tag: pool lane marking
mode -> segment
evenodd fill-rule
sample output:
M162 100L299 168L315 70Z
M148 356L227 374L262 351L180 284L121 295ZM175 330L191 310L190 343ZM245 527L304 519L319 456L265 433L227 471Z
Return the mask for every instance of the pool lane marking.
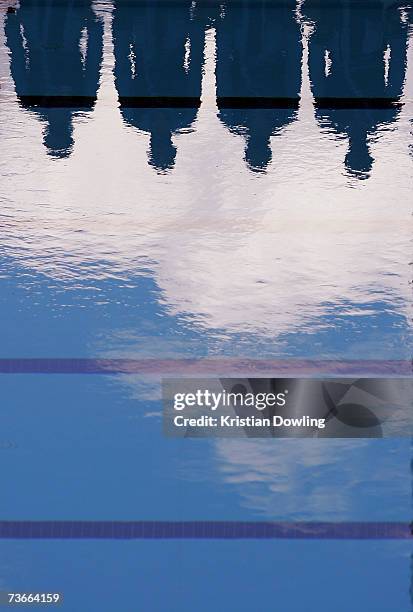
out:
M412 538L412 524L405 522L271 522L237 521L67 521L0 521L0 539L101 539L105 540L156 539L197 539L242 540L249 539L342 540L404 540Z
M141 374L168 375L172 374L197 375L217 375L221 376L229 374L270 376L281 375L288 377L299 375L346 375L360 377L367 375L392 376L405 376L409 377L413 375L413 363L409 360L350 360L266 359L209 358L165 359L79 358L46 358L0 358L0 374L91 374L98 375Z

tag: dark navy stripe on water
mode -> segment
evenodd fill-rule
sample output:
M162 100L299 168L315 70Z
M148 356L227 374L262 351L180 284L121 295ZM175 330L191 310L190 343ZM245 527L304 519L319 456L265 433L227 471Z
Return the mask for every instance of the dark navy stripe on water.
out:
M216 100L218 108L225 109L298 109L300 98L296 97L284 97L218 96ZM334 97L316 97L313 102L318 109L391 109L402 105L400 98ZM201 104L201 97L175 96L119 96L119 103L122 108L199 108ZM23 107L61 108L92 108L96 102L96 96L56 95L19 95L18 100Z
M146 96L132 97L120 96L119 99L120 106L123 108L198 108L201 103L200 97L168 96Z
M92 108L96 102L96 97L92 96L74 96L52 95L53 96L45 95L19 95L18 100L23 107L60 108Z
M316 107L322 109L382 109L390 109L403 105L399 98L374 98L358 97L360 98L352 97L348 98L334 97L315 97L314 102Z
M217 108L230 109L298 109L299 105L299 98L297 97L292 98L284 97L217 97Z
M411 524L395 522L347 522L339 523L317 522L249 522L227 521L187 521L183 522L169 521L0 521L0 539L223 539L227 540L240 539L299 539L312 540L327 539L350 540L371 540L410 539L412 535Z
M113 359L73 358L0 358L0 374L95 374L99 375L118 374L150 374L166 376L170 374L190 374L218 376L229 375L265 375L269 376L282 375L289 377L299 375L345 375L358 377L366 375L401 376L413 376L413 362L406 360L336 360L275 359L263 360L229 358L215 359Z

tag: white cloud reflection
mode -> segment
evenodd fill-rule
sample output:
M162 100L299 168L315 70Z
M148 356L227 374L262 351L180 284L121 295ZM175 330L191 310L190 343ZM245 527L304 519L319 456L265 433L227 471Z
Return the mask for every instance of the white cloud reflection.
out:
M393 125L385 127L370 144L375 162L370 180L359 182L343 173L342 164L347 150L346 140L317 125L312 108L305 62L303 72L304 101L297 121L272 138L273 160L265 175L250 173L243 160L243 137L229 133L217 118L212 95L214 84L214 31L208 31L202 106L192 129L173 138L178 151L175 169L167 175L158 175L147 163L148 136L124 125L117 108L113 79L113 46L110 29L110 12L101 11L105 21L105 54L98 102L92 114L80 113L75 121L75 150L70 158L56 161L46 156L41 140L41 125L30 113L17 108L10 93L5 93L3 135L8 153L2 163L2 252L32 269L75 286L109 277L132 281L135 274L153 274L170 313L190 315L196 324L209 328L255 333L286 332L328 313L332 305L346 316L368 316L371 312L365 305L383 301L408 319L411 311L410 270L409 266L412 225L410 187L406 178L412 167L406 150L410 136L408 121L410 102ZM1 62L3 73L7 58L3 49Z
M411 449L409 440L280 440L248 440L223 439L212 442L216 453L215 466L218 481L235 490L239 498L241 506L261 516L278 520L409 520L411 487L409 470Z

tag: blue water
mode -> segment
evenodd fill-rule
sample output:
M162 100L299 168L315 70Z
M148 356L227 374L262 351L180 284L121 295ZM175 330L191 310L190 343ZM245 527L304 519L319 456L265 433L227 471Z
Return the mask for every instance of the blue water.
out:
M4 28L0 33L0 202L0 358L134 358L155 360L152 375L2 374L0 414L1 520L306 521L411 522L411 442L407 439L365 440L172 440L162 436L160 382L165 364L191 357L216 360L218 373L226 374L227 360L306 359L310 362L355 360L364 374L363 361L410 361L412 343L412 196L412 8L384 2L170 2L0 2ZM410 543L397 541L215 541L37 541L1 540L0 589L62 591L67 611L271 610L410 611ZM136 108L124 100L170 96L193 100L188 108ZM33 97L83 96L83 108L34 106ZM250 108L256 96L277 100L274 108Z
M198 609L202 611L233 609L245 611L256 609L272 610L284 606L290 611L335 609L344 612L350 609L386 612L391 609L408 610L409 559L407 545L345 542L338 546L330 541L314 544L295 542L251 542L245 545L223 542L188 542L91 543L44 543L32 542L4 546L4 555L16 569L13 583L17 588L32 584L37 588L50 588L50 583L66 592L66 603L59 609L78 610L138 610L142 608L153 610Z

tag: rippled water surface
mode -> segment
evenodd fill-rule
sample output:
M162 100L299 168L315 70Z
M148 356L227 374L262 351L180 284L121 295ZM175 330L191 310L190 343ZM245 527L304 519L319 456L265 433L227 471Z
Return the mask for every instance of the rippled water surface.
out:
M411 521L410 440L168 440L162 437L160 387L164 365L186 358L214 359L218 374L242 361L295 359L340 364L343 360L364 361L408 363L412 353L412 298L413 12L407 3L319 1L291 2L54 2L1 0L0 59L0 277L1 358L153 358L153 374L114 376L2 375L1 432L2 520L206 520ZM190 542L123 543L10 541L4 544L0 578L4 588L66 591L66 610L330 610L409 610L409 542ZM215 588L214 595L196 567L203 566ZM85 574L91 586L83 605L76 596L85 589Z

